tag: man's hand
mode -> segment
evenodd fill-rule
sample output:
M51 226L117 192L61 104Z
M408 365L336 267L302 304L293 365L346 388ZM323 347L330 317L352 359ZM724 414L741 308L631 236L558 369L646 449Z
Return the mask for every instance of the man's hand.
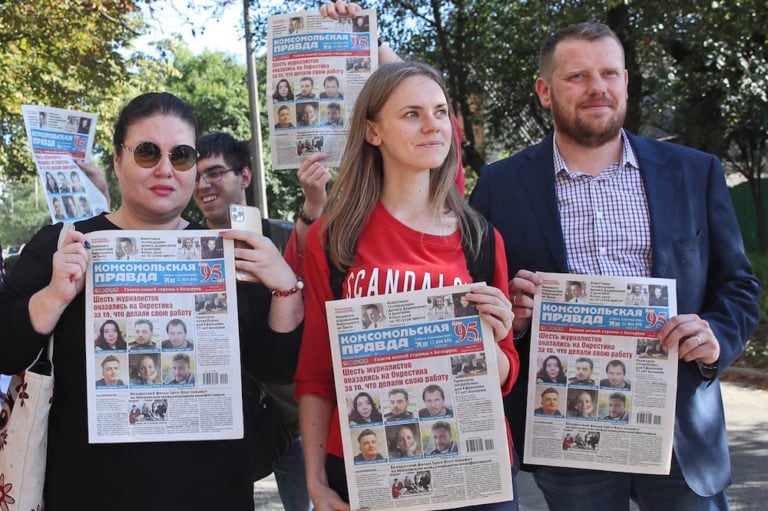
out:
M362 8L357 4L352 2L348 3L342 0L338 0L335 2L330 2L320 7L320 14L324 17L328 17L335 20L342 16L355 17Z
M321 216L325 208L327 201L327 196L326 185L331 180L331 175L328 169L322 162L328 157L323 153L317 153L309 156L302 164L297 173L300 182L305 195L305 201L303 207L304 214L311 218L317 218Z
M686 314L676 316L669 320L658 332L658 339L662 341L662 348L668 352L675 344L679 345L678 357L688 362L693 361L698 361L704 364L711 365L717 362L720 356L720 345L708 323L696 314Z
M533 296L541 292L541 287L543 283L543 278L528 270L522 270L518 271L514 278L509 281L509 293L512 301L515 320L513 324L513 330L516 332L524 331L529 328L532 316Z
M90 162L80 159L74 159L75 164L85 173L88 178L105 197L107 201L107 208L110 209L110 198L108 190L108 185L104 173L97 167Z
M285 290L293 288L296 283L296 277L290 267L285 261L279 251L270 239L250 231L238 230L229 230L221 233L222 238L240 241L248 246L235 247L235 266L238 271L248 272L269 289Z

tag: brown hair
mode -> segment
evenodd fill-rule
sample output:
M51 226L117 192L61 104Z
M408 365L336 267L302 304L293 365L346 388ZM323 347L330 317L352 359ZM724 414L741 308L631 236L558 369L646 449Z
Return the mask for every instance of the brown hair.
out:
M615 33L606 25L600 23L587 22L569 25L553 34L545 43L540 50L539 61L539 75L548 81L551 77L551 73L554 66L553 59L554 53L558 44L567 40L574 40L593 41L604 38L610 38L616 41L622 51L622 60L623 58L623 46L621 41Z
M450 104L443 80L438 71L428 65L416 62L398 62L381 66L366 82L356 101L349 126L347 142L338 178L330 191L327 220L321 229L321 235L327 229L330 259L335 266L342 268L353 265L355 247L362 231L382 192L383 182L383 162L380 149L365 140L367 120L375 120L394 90L406 79L412 76L426 76L439 85L446 97L446 102ZM469 235L471 223L477 235L468 245L473 256L477 257L486 225L477 213L463 201L454 185L454 178L458 163L456 136L450 136L451 144L449 152L443 163L430 171L430 204L437 217L447 209L456 215L462 237Z

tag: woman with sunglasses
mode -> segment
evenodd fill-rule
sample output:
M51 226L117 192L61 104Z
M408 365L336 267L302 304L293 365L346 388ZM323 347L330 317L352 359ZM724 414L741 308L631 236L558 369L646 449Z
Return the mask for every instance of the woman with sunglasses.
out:
M347 269L342 291L343 298L385 294L391 284L394 291L408 290L472 282L461 239L472 235L470 245L476 255L488 225L463 202L454 185L457 148L452 132L448 97L438 71L414 61L383 65L365 83L354 106L347 143L338 178L331 191L327 215L312 225L307 236L304 269L308 281L305 295L306 321L296 376L296 393L299 398L301 432L304 442L308 489L317 510L349 510L343 453L332 366L325 302L334 299L325 245L333 265ZM507 269L503 242L496 231L487 234L496 236L495 277L491 285L474 284L466 297L477 304L477 310L493 327L502 393L508 393L517 377L519 362L512 340L512 309L507 293ZM510 510L518 508L515 501L474 507L485 510Z
M53 333L55 340L56 397L52 406L49 425L45 493L46 510L109 508L115 510L135 510L137 496L144 496L140 507L146 510L197 509L253 510L253 489L246 440L95 444L88 443L86 373L94 369L85 366L85 329L94 327L86 324L84 286L88 255L85 233L103 230L193 230L202 228L180 217L191 197L196 175L196 118L188 105L167 92L140 95L123 108L114 127L114 166L123 199L118 210L80 221L65 236L61 249L56 249L62 223L44 227L26 246L24 253L0 290L0 372L10 374L26 369ZM265 301L262 330L241 342L241 362L249 367L255 363L256 340L270 346L300 335L298 328L303 314L300 292ZM237 269L257 274L265 288L282 291L297 287L295 275L277 252L254 234L230 230L221 236L239 240L257 249L237 249ZM127 416L130 407L123 412L115 410L115 417Z

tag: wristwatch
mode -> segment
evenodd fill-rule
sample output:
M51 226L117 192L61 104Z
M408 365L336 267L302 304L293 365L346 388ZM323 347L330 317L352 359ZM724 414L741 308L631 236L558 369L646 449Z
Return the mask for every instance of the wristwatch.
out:
M316 219L317 218L312 218L308 216L304 213L303 206L302 204L299 209L297 215L298 219L300 220L307 225L312 225L312 224Z
M706 364L700 361L696 360L697 365L700 373L703 378L708 381L713 379L717 374L718 369L719 365L719 360L712 364Z

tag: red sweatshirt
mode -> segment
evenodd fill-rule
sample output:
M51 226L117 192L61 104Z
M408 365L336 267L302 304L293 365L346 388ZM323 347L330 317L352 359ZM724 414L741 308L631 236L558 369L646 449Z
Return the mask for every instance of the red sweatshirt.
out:
M406 226L396 219L379 202L359 239L354 266L349 268L342 290L344 298L376 295L471 283L459 232L445 237L421 233ZM307 239L304 264L305 288L304 292L305 308L304 332L295 381L297 400L305 393L336 401L329 336L324 302L334 299L329 280L329 271L325 251L320 242L318 221L311 227ZM497 343L510 362L509 376L502 386L502 395L508 394L518 375L519 361L510 330L509 336ZM499 233L496 232L495 280L492 284L508 295L508 277L504 244ZM338 409L335 407L330 427L327 452L343 458ZM511 455L512 440L507 427Z

